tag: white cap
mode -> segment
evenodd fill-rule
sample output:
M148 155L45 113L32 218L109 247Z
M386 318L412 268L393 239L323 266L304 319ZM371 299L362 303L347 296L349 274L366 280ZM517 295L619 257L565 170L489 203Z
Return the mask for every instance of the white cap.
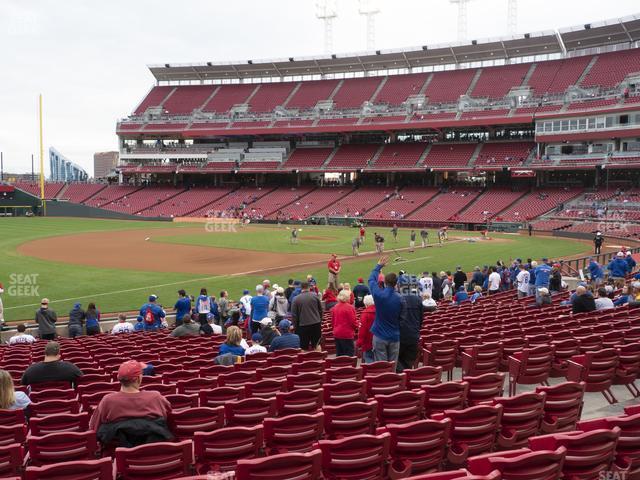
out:
M540 288L537 290L542 294L546 295L550 293L549 292L548 288L544 287Z
M259 323L264 326L267 326L272 324L273 322L271 318L267 317L264 317Z
M619 253L618 251L617 255L616 253L617 257L624 257L624 253L620 251Z
M631 256L633 254L629 251L627 251L626 255L629 256Z

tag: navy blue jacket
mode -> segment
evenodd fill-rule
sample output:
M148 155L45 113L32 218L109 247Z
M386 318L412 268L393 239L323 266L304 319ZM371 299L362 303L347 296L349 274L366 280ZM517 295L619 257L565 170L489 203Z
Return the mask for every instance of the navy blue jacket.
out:
M369 287L373 297L376 310L375 319L370 331L377 337L382 340L390 342L399 342L400 337L399 320L401 309L401 296L391 287L380 288L378 285L378 277L382 268L379 264L372 271L368 280Z

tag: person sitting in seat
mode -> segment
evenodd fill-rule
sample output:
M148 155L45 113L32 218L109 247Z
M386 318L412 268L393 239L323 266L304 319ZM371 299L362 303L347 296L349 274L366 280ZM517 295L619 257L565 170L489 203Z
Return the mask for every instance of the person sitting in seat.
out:
M280 334L272 340L268 351L273 351L290 348L294 348L296 349L300 348L300 339L298 335L291 332L291 322L285 319L279 322L278 327Z
M0 410L17 410L22 409L26 410L31 403L28 395L21 391L16 391L12 377L6 370L0 369Z
M100 402L90 419L89 428L97 432L98 440L104 445L115 445L128 448L144 444L172 440L173 436L168 427L167 420L171 407L169 401L156 391L140 391L145 364L134 360L129 360L120 365L117 376L121 386L120 391L107 394Z
M191 321L191 315L187 313L188 314L184 314L179 325L172 331L170 335L174 337L195 336L201 335L201 326Z
M32 364L24 373L20 382L24 385L30 385L47 382L65 382L74 383L84 374L77 366L70 362L61 361L60 350L60 344L52 340L46 344L44 361Z

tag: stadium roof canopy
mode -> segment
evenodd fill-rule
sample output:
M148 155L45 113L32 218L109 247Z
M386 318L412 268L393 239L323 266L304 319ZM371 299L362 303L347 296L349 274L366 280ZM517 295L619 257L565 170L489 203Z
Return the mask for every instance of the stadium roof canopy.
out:
M516 58L559 53L640 41L640 15L626 17L552 31L545 31L512 36L446 44L351 54L337 54L324 56L266 60L249 60L242 62L210 62L194 64L176 64L148 65L157 82L200 81L211 81L337 74L411 68L416 68Z

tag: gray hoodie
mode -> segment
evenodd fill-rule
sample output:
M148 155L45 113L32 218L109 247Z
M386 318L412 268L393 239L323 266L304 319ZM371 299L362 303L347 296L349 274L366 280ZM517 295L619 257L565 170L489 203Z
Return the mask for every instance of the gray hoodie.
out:
M68 324L70 326L78 326L82 327L84 323L84 320L86 316L85 312L80 308L82 304L76 303L71 311L70 310Z
M36 311L35 320L38 325L40 335L48 335L56 333L56 327L57 315L53 310L41 308Z

